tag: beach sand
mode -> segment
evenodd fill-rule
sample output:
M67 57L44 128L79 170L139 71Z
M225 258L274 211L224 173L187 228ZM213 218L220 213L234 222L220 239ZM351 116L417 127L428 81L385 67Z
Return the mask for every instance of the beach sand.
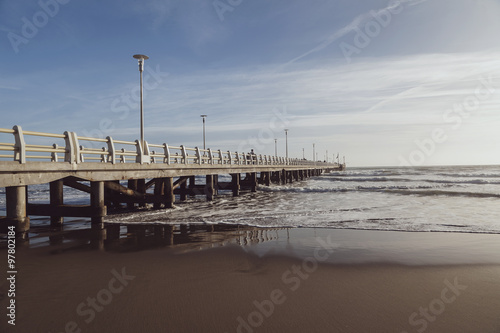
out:
M489 262L438 264L405 264L377 259L359 263L334 262L347 251L327 234L341 235L345 242L371 234L375 238L381 235L370 232L314 230L314 237L324 237L315 245L310 230L294 232L303 238L287 239L288 250L281 247L282 236L267 242L265 252L256 245L240 246L232 244L199 251L175 251L170 247L138 251L115 252L91 250L84 246L70 246L65 243L57 246L19 247L17 251L16 312L16 326L8 325L5 315L0 324L0 332L246 332L460 332L500 333L500 264ZM411 237L433 237L449 244L453 234L415 234ZM0 306L6 310L8 284L2 281ZM462 239L483 237L488 242L500 238L496 235L460 235ZM465 243L455 245L466 253L478 248L475 240L473 247ZM398 234L384 233L383 238L395 238ZM301 246L308 249L298 255ZM279 250L272 250L273 241ZM412 257L412 250L403 255Z

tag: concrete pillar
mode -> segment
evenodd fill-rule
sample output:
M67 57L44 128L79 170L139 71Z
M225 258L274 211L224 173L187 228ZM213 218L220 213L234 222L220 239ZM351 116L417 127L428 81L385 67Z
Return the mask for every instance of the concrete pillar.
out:
M214 195L214 176L212 175L206 175L206 181L205 190L207 201L213 201Z
M172 177L168 177L163 179L164 181L164 203L166 208L172 208L174 207L175 199L174 190L173 179Z
M249 173L251 192L256 192L257 190L257 173L253 172L255 173Z
M58 206L63 205L63 180L61 179L62 180L57 180L52 182L49 184L50 192L50 205L53 206ZM59 227L63 224L63 220L64 220L62 216L55 215L51 215L51 227ZM52 210L55 211L55 209Z
M91 199L91 206L93 209L91 220L92 225L98 229L103 229L103 217L106 216L106 207L104 203L104 181L92 181L91 184L91 191L90 195Z
M231 174L232 180L231 186L233 194L233 197L239 196L240 194L240 186L241 176L238 172L237 174Z
M144 179L138 179L137 182L137 191L142 194L145 194L146 192L146 180ZM139 207L144 207L146 206L145 202L139 204Z
M187 180L183 182L181 182L180 187L180 201L186 201L187 197L186 193L187 191Z
M195 183L196 177L194 176L190 176L189 179L189 185L190 193L190 197L194 198L195 196L194 192L195 188Z
M270 177L270 172L265 172L261 173L264 175L264 185L266 186L270 186L271 181Z
M30 227L29 218L27 215L27 186L16 186L14 187L6 187L6 213L7 221L10 225L14 225L15 227L16 234L22 238L26 238L28 232Z
M128 180L128 188L132 189L133 190L137 190L138 184L136 179L132 179ZM132 202L126 204L128 209L133 209L135 208L135 204Z
M156 201L158 197L159 198L162 197L164 193L164 183L163 179L159 178L158 178L156 179L155 180L154 190L155 198ZM161 202L158 201L154 203L154 209L160 209L161 207Z
M287 184L287 180L286 173L287 173L283 168L283 171L280 171L280 184Z

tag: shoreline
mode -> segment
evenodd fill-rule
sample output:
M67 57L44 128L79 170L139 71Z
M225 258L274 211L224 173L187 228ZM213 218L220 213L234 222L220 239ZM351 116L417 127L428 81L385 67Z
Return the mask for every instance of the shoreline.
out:
M177 237L191 237L194 242L171 246L141 247L141 242L150 242L155 236L144 230L143 237L124 238L122 242L135 243L135 250L88 246L89 238L68 239L49 245L19 246L17 252L18 276L16 301L19 307L16 327L7 326L5 318L0 324L0 330L8 332L182 332L394 332L498 332L500 328L500 282L500 261L496 262L500 246L500 235L478 235L426 234L375 231L310 229L299 228L268 231L244 230L248 243L237 244L234 230L214 231L211 240L201 236L210 232L178 233ZM0 293L5 295L6 283L2 281ZM0 306L6 306L7 297L2 297ZM420 262L410 262L420 256Z

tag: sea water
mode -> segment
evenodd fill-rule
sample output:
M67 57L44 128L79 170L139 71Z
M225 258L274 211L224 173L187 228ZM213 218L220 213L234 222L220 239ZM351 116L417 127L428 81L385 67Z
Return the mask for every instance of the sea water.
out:
M387 230L398 231L426 231L488 233L500 233L500 166L438 166L440 167L390 168L349 168L343 172L334 172L285 185L258 186L258 193L246 193L233 198L230 191L221 191L214 201L208 203L202 195L183 203L176 203L175 209L148 210L107 216L105 222L120 223L131 223L144 222L160 224L197 223L222 223L270 227L318 227L340 229ZM48 185L29 186L29 202L48 202ZM65 203L89 204L88 194L65 187ZM5 214L5 196L0 194L0 212ZM219 181L230 181L230 176L221 176ZM197 181L204 181L201 176Z

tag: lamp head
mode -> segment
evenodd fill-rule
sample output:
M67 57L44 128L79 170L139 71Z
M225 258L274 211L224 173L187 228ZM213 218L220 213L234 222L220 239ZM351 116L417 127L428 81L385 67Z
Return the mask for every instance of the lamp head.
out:
M145 55L139 54L137 54L133 56L133 58L138 59L139 67L139 71L143 72L143 66L144 60L150 59L149 58L149 57Z

